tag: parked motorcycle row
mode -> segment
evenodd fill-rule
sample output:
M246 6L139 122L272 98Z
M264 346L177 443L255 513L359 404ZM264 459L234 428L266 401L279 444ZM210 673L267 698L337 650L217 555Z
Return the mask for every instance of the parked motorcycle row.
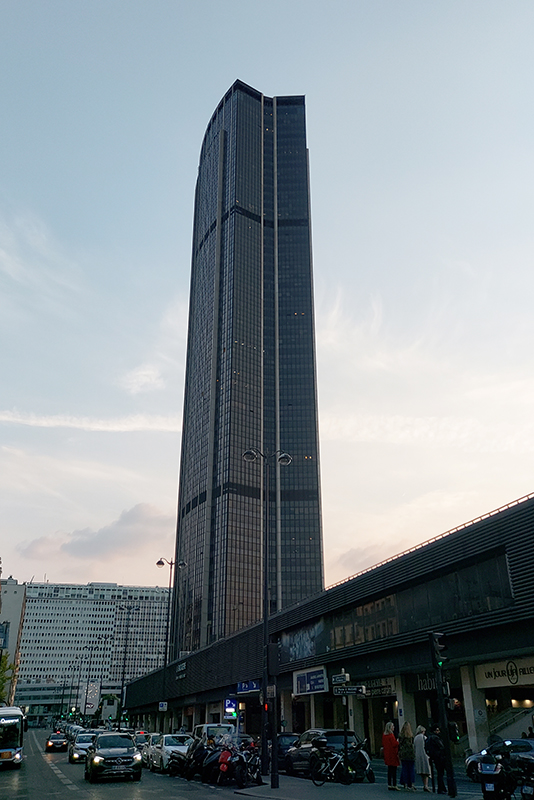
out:
M534 800L534 757L526 753L512 753L510 748L511 742L504 742L500 754L494 754L482 751L483 755L478 764L478 771L484 800L509 800L519 789L522 800Z
M198 776L203 782L221 785L234 782L241 789L252 783L262 785L261 767L259 749L249 736L240 741L229 735L212 739L204 737L194 739L185 752L174 748L170 753L164 771L173 776L180 776L190 780ZM152 768L153 761L149 764Z

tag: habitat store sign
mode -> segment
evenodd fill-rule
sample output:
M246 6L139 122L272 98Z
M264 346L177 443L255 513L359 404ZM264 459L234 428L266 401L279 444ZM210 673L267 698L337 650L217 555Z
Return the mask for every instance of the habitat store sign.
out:
M328 680L325 666L309 670L293 671L293 691L294 695L303 695L328 692Z
M534 659L510 659L508 660L482 665L475 666L475 676L477 688L492 688L490 687L534 685Z

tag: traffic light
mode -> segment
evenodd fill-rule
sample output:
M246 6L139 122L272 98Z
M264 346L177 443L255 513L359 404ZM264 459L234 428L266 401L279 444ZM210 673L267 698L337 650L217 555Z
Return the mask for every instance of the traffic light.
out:
M458 743L460 739L459 729L456 722L448 722L448 732L449 740L454 743Z
M442 668L444 663L447 659L447 657L443 655L443 651L447 649L447 646L445 642L445 636L443 633L430 631L428 634L430 645L432 662L435 669Z

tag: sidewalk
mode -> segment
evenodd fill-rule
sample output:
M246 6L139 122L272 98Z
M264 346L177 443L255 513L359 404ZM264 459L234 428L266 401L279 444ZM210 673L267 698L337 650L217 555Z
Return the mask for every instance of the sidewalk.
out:
M261 798L261 800L381 800L389 800L387 786L383 781L371 784L366 781L362 783L352 784L348 786L337 783L326 782L321 788L316 786L308 779L279 774L279 789L272 789L270 785L270 778L266 775L263 786L252 786L239 790L235 790L235 794L247 797ZM401 793L394 793L401 799ZM410 797L414 796L410 792Z
M390 800L392 794L401 800L408 795L412 798L419 796L421 800L441 797L437 795L427 794L420 790L415 792L389 793L385 781L377 777L377 782L373 784L367 782L352 784L348 786L336 783L326 783L320 787L315 786L311 780L279 774L279 789L271 789L269 776L264 777L264 784L260 786L251 786L244 789L236 789L234 794L246 797L251 797L263 800ZM458 797L471 798L481 797L480 788L475 784L458 786Z

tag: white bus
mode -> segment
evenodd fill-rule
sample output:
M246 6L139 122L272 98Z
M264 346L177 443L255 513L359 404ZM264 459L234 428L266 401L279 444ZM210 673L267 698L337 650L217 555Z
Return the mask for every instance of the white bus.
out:
M0 707L0 766L11 766L17 768L21 767L23 760L23 743L24 733L27 729L27 721L21 709L17 707Z

